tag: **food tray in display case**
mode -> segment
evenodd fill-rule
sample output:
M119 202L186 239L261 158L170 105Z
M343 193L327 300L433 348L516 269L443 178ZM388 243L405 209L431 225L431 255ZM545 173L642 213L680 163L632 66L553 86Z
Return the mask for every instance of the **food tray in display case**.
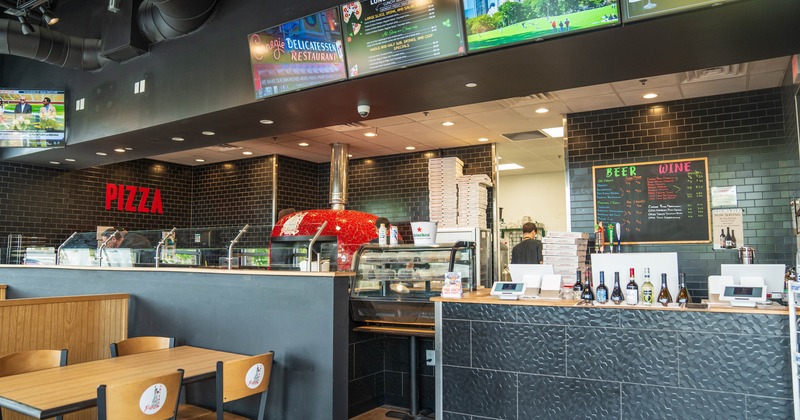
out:
M460 241L454 244L405 245L382 246L375 244L367 244L361 247L354 257L354 276L350 294L351 309L354 321L390 323L395 324L434 324L434 311L430 297L439 296L444 285L445 272L460 272L464 291L475 290L476 286L474 279L475 265L475 242Z

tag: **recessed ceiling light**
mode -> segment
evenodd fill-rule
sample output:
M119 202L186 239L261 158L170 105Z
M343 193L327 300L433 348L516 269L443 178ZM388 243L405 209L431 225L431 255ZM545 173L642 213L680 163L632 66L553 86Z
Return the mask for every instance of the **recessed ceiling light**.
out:
M114 150L114 151L120 153L124 153L126 150L123 148L117 148L115 149Z
M244 155L251 155L254 153L250 151L245 151L241 153Z
M181 142L185 140L184 138L180 137L172 137L171 139L174 141Z
M134 149L130 147L125 147L125 150L127 151L131 151Z
M550 137L555 138L559 138L564 136L564 130L563 126L559 127L545 128L540 130L542 131Z
M75 162L76 160L72 158L65 158L64 160L68 162Z
M308 145L310 144L304 142L297 144L302 147L310 146Z
M450 121L446 121L441 124L444 126L449 126L447 127L455 125L455 123Z
M408 146L404 148L407 150L413 150L417 149L413 146Z
M96 155L101 156L107 156L107 153L103 152L96 152Z
M652 99L657 97L659 96L655 93L647 93L643 95L644 100L645 99Z
M215 135L215 132L211 131L203 131L202 134L207 136L211 136Z
M55 165L60 165L60 162L56 161L51 161L48 163Z
M270 125L268 124L272 124L275 122L272 120L267 119L263 119L259 121L261 124Z
M537 109L536 108L535 112L541 114L549 112L549 109L547 108L542 107Z
M505 170L524 169L524 167L519 165L515 163L511 163L507 164L502 164L498 165L498 170L500 171Z
M479 138L478 141L481 142L485 142L489 141L489 139L484 137L485 138Z
M369 137L376 137L378 133L374 132L371 131L369 132L364 133L364 136Z
M466 87L471 88L477 87L478 84L474 82L469 82L465 84Z
M348 157L351 158L354 156L352 154L348 154Z
M201 159L199 158L194 160L197 162L205 162L205 159Z

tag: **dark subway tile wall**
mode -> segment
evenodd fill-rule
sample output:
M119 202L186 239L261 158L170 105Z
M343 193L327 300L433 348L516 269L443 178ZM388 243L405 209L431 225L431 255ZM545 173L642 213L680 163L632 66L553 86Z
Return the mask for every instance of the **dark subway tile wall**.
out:
M288 208L294 208L296 211L323 208L328 206L318 206L317 201L321 191L328 191L327 185L323 186L319 184L318 170L319 164L282 156L278 156L277 175L277 211Z
M4 249L9 234L41 238L45 246L58 246L75 231L82 232L94 231L98 225L110 225L132 230L160 229L166 226L190 227L191 186L192 172L190 167L147 160L139 160L111 165L71 171L6 162L0 162L0 240ZM119 211L113 201L110 210L105 210L106 183L150 188L150 197L145 203L146 207L152 207L152 200L155 189L160 191L163 207L163 214ZM135 201L137 209L142 194L138 193Z
M798 195L798 147L796 130L787 130L787 123L795 113L785 90L775 88L662 103L572 114L567 116L568 158L570 183L571 225L573 231L592 232L594 227L593 193L591 167L597 165L702 157L708 157L709 187L737 186L738 207L744 209L744 236L738 244L756 247L756 263L776 263L794 265L796 245L792 230L788 201ZM710 244L645 245L624 247L627 252L678 252L679 270L687 274L687 285L694 300L707 297L707 276L719 273L719 264L739 262L736 250L713 251Z
M788 329L778 327L786 323L786 315L770 315L603 308L516 306L502 318L482 316L493 311L497 305L446 303L442 305L443 406L445 418L465 416L511 419L540 419L606 418L610 419L671 418L781 419L791 418L791 383ZM606 319L604 328L587 322L598 318ZM540 337L550 337L543 342L536 342Z

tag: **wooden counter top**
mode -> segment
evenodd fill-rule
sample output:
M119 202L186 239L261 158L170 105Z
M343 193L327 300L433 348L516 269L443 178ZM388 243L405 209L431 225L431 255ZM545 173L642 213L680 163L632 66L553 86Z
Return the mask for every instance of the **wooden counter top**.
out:
M711 304L706 308L682 308L676 304L665 307L659 304L630 306L625 304L616 305L612 303L603 304L585 305L576 300L556 299L536 299L502 300L498 297L490 295L490 290L485 289L477 291L464 293L462 299L435 297L430 299L435 302L474 304L494 304L503 305L538 306L615 309L626 310L656 310L679 311L758 314L769 315L788 315L788 308L774 303L767 305L760 305L756 308L738 307L732 307L726 303L722 304Z

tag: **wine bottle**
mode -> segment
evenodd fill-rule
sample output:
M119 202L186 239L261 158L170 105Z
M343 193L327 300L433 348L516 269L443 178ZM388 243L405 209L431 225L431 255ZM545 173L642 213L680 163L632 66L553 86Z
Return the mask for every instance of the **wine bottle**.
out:
M620 304L624 299L621 289L620 284L620 279L619 272L615 272L614 283L610 299L614 304Z
M649 268L644 268L644 281L641 288L641 300L643 304L647 305L651 305L654 300L654 287L650 280L650 272Z
M582 300L587 303L591 303L594 299L594 294L592 288L591 281L587 278L584 282L581 297Z
M596 299L598 303L603 304L607 303L609 298L608 292L608 288L604 285L604 273L602 270L599 274L599 284L596 289Z
M577 269L576 280L576 281L573 287L573 298L574 300L578 300L582 299L583 286L581 282L581 271Z
M635 280L634 268L630 268L630 277L629 282L626 287L626 303L629 305L635 305L639 303L639 289L637 284Z
M724 229L721 229L721 231L719 239L719 245L720 249L724 249L725 247L725 234Z
M658 296L657 301L662 304L665 305L672 303L672 298L667 285L667 274L662 272L661 277L661 289Z
M727 233L725 239L725 248L729 249L732 248L732 238L730 234L730 229L728 226L727 231Z
M676 302L680 304L691 303L691 298L688 291L686 287L685 278L685 273L681 273L679 279L679 292L677 297Z
M737 243L735 235L735 229L731 234L731 248L737 248Z

